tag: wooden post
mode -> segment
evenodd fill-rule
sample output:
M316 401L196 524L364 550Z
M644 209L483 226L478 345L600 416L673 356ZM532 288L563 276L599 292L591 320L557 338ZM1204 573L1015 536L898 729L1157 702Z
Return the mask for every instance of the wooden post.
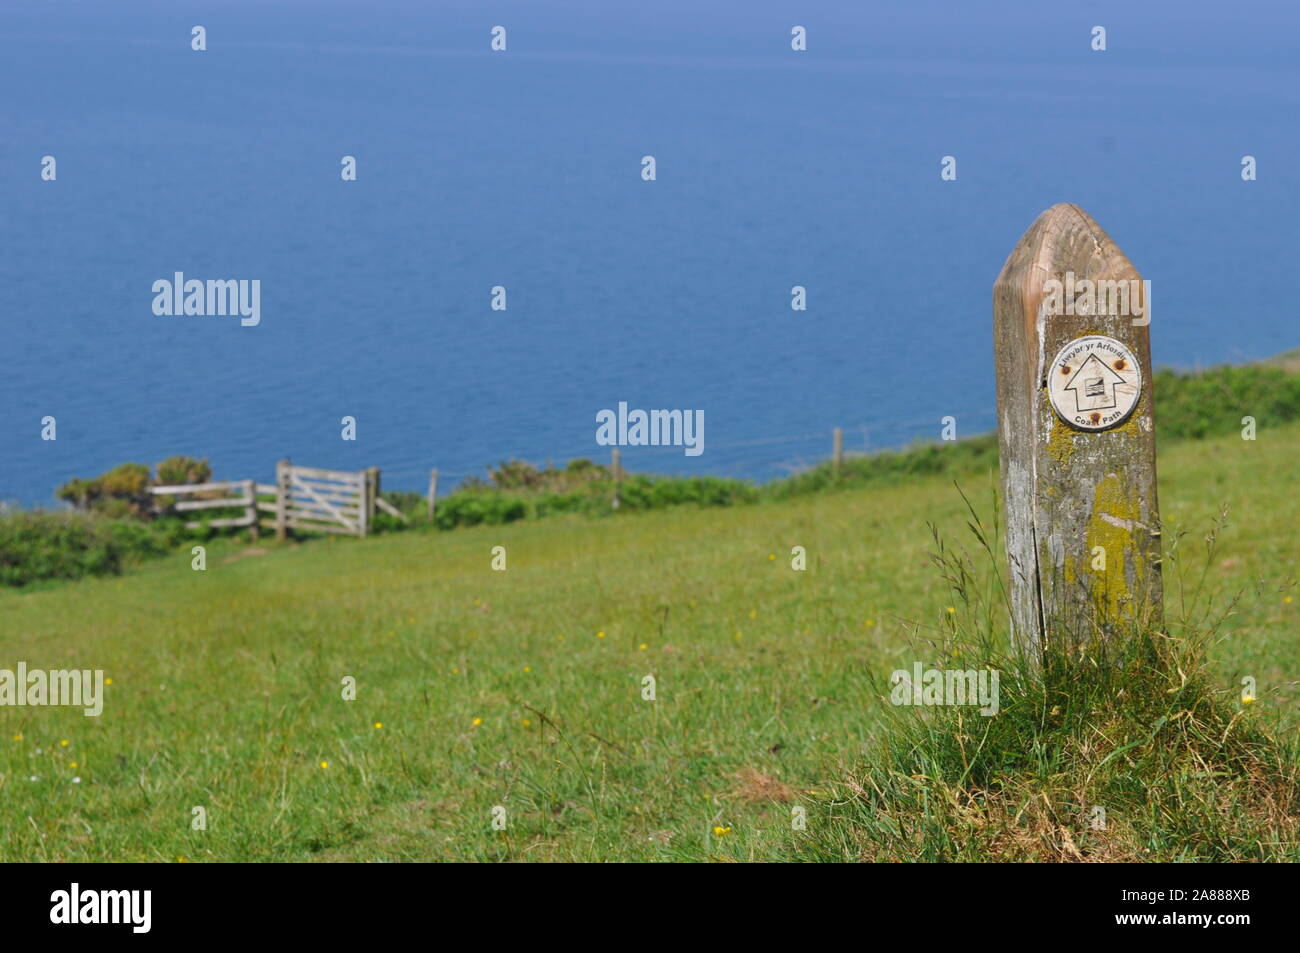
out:
M290 463L287 459L276 462L276 538L280 541L287 539L288 531L288 508L290 492Z
M251 541L256 542L259 537L259 515L257 507L256 484L255 480L248 480L244 482L245 495L249 502L246 511L246 517L249 521Z
M431 472L427 498L427 513L430 523L434 520L436 508L436 504L438 481L438 471L435 467Z
M1075 204L1059 204L1042 213L1011 252L994 286L993 295L1000 461L1010 571L1012 631L1019 645L1036 657L1048 646L1076 644L1162 623L1162 594L1149 333L1150 293L1137 271L1096 222Z
M612 507L617 510L620 505L619 486L621 477L620 454L619 448L613 447L611 453L611 471L613 483L613 492Z
M378 467L369 467L364 472L364 476L361 512L360 513L360 537L367 537L373 525L376 506L376 501L380 491L380 476Z
M836 427L833 432L833 474L836 479L839 478L842 466L843 458L843 432L842 428Z

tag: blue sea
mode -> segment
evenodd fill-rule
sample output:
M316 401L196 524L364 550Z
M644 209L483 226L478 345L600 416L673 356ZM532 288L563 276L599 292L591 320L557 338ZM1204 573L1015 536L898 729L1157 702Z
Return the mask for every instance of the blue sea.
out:
M1152 342L1156 363L1184 368L1259 358L1300 345L1293 286L1300 205L1300 7L1288 2L775 2L756 0L405 2L5 0L0 14L0 501L52 506L58 484L127 461L153 463L175 453L210 457L217 479L271 479L276 460L340 469L381 466L385 489L421 489L436 466L444 489L502 459L609 458L595 440L597 411L614 407L703 409L706 452L626 448L628 469L770 480L828 456L837 425L851 453L936 438L947 414L963 436L995 427L990 288L1010 248L1044 208L1068 200L1088 209L1153 284ZM154 315L152 283L178 272L197 279L259 279L262 319ZM1242 181L1242 156L1256 156L1258 181ZM357 157L357 181L341 180L342 156ZM807 311L790 309L792 286L807 288ZM355 417L358 440L340 440L342 417ZM791 50L793 26L807 28L807 51ZM490 309L492 287L507 288L507 310ZM1091 50L1093 26L1107 28L1107 50ZM940 180L945 155L957 158L957 180ZM205 27L207 50L191 50L192 26ZM57 418L57 441L40 439L45 416ZM496 25L506 27L506 51L489 49ZM642 180L645 155L655 156L657 179ZM58 163L54 182L41 177L45 155Z

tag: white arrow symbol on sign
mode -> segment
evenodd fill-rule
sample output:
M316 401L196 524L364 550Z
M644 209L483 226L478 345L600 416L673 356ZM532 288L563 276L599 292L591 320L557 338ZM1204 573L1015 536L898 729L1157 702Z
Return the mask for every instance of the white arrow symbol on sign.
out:
M1116 407L1115 385L1125 383L1123 378L1108 366L1094 354L1090 354L1088 358L1078 369L1062 390L1074 392L1078 412Z

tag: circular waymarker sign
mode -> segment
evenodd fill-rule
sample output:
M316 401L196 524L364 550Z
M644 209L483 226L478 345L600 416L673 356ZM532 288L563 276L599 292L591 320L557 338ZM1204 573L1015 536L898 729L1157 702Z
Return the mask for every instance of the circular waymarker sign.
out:
M1126 420L1136 406L1142 389L1142 371L1131 349L1114 338L1093 334L1070 341L1057 353L1048 372L1048 395L1053 408L1063 421L1077 429L1088 431L1101 431L1117 426Z

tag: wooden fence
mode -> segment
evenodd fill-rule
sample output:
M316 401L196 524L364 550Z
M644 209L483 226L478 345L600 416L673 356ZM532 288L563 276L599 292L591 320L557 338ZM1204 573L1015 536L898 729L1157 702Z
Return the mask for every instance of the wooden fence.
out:
M287 461L277 463L275 484L261 484L251 480L152 487L150 491L156 498L177 497L170 505L180 512L240 507L246 510L242 516L188 522L186 527L250 527L255 537L260 527L274 528L278 539L285 539L291 530L334 533L364 537L372 530L377 508L407 522L407 517L379 496L380 476L378 467L353 472L294 466ZM159 500L161 509L169 504Z
M217 509L244 508L244 515L237 517L225 517L207 521L197 520L187 522L187 528L197 528L205 524L214 527L237 527L250 526L256 534L258 526L256 484L251 480L151 487L149 492L156 497L177 497L174 502L156 499L159 508L173 508L179 512L191 512Z

